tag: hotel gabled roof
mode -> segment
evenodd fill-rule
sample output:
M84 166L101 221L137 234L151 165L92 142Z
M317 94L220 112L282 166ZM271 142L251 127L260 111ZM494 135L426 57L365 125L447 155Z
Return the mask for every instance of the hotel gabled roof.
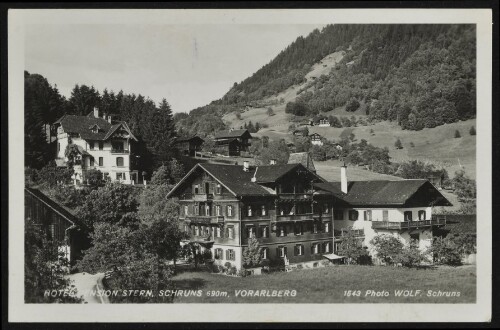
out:
M126 122L119 122L113 125L102 118L96 118L91 116L64 115L53 124L60 124L66 133L72 133L79 134L82 139L89 140L99 140L103 141L109 139L118 128L123 125L133 139L137 141L137 138L132 133ZM93 131L97 124L99 131L97 132Z

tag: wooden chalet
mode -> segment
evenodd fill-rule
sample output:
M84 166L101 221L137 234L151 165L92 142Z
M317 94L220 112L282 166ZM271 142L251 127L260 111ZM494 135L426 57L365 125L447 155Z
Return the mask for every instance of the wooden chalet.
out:
M175 144L177 148L183 155L188 156L195 156L197 152L201 151L202 146L204 142L204 140L200 137L196 135L188 138L181 138L176 140Z
M240 156L242 152L247 152L250 145L252 137L250 133L246 129L234 130L232 129L228 131L221 131L216 134L214 138L216 146L216 153L228 156Z

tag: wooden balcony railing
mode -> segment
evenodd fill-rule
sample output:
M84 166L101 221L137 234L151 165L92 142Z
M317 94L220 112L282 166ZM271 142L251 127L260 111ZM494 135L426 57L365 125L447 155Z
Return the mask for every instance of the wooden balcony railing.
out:
M339 238L347 236L348 233L351 232L353 236L358 237L364 237L364 229L354 229L342 228L342 229L334 231L334 236L337 238Z
M281 193L278 195L280 200L283 201L308 201L313 199L313 194L311 193L306 193Z
M129 154L129 150L127 149L112 149L111 152L113 154Z
M436 226L442 226L446 224L446 218L436 218L432 217L434 218L430 220L404 221L402 222L392 221L372 221L372 228L375 229L398 230L413 229L429 227Z
M207 224L216 224L223 223L224 221L224 216L186 216L186 219L185 217L186 222L194 223Z
M313 216L315 216L311 213L307 214L303 214L289 215L278 215L276 216L276 220L277 222L284 221L302 221L313 220Z

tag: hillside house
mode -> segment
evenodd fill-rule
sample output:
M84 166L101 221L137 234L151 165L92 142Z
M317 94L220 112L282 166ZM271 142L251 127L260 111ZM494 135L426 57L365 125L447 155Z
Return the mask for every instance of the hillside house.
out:
M295 136L299 136L306 137L308 136L308 130L306 129L298 129L296 130L295 130L291 133Z
M318 126L321 127L330 127L330 123L328 119L320 119L319 122Z
M104 177L110 180L130 184L138 183L138 171L133 169L131 162L133 142L138 140L132 133L126 122L122 121L114 122L111 116L104 114L101 118L98 107L86 116L65 115L55 122L52 126L57 138L57 147L55 161L58 166L66 166L68 161L65 153L68 146L74 145L77 150L74 167L75 173L74 180L76 184L84 184L86 179L86 172L92 169L98 169L103 173Z
M312 145L322 146L323 144L323 138L320 134L316 133L314 133L310 135L309 136Z
M421 246L426 246L432 237L432 228L441 225L441 220L432 219L431 206L436 205L451 205L430 183L424 180L414 180L387 182L347 183L346 175L341 186L323 179L301 164L273 165L250 167L247 161L242 165L198 164L168 193L167 198L179 198L181 228L190 235L190 241L199 245L202 250L209 250L216 264L224 265L228 262L240 270L243 266L242 255L250 237L257 238L262 249L263 264L273 264L281 258L292 264L302 263L317 266L323 258L335 258L335 243L340 243L342 230L352 227L364 232L360 238L364 238L365 245L376 233L393 233L403 239L419 238Z
M195 156L197 152L201 151L202 146L204 142L204 140L200 137L195 135L191 137L178 139L176 140L175 144L177 148L183 155L188 156Z
M252 137L248 130L243 129L236 130L232 129L228 131L221 131L217 133L214 138L216 146L216 153L229 156L240 156L242 152L247 152L250 145Z

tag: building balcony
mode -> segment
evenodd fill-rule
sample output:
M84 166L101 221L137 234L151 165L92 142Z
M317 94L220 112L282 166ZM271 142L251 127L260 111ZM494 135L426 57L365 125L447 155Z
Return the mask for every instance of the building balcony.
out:
M364 231L364 229L351 229L343 228L339 230L334 230L334 234L335 238L339 238L340 239L348 235L349 231L354 237L363 237L365 236Z
M206 201L213 200L214 196L213 194L193 194L187 199L191 199L194 201L202 202Z
M292 221L311 221L313 220L315 215L311 213L307 214L303 214L287 215L276 215L276 220L277 222Z
M111 149L111 153L114 154L129 154L130 152L130 150L128 149Z
M427 228L435 226L443 226L447 223L445 218L436 218L432 217L434 218L430 220L404 221L402 222L392 221L376 221L372 222L372 229L398 230L407 230L414 229Z
M212 224L219 224L224 222L224 216L186 216L185 221L187 223Z
M311 193L280 193L279 195L278 193L279 201L285 202L288 201L294 202L297 201L312 201L313 199L313 194Z

